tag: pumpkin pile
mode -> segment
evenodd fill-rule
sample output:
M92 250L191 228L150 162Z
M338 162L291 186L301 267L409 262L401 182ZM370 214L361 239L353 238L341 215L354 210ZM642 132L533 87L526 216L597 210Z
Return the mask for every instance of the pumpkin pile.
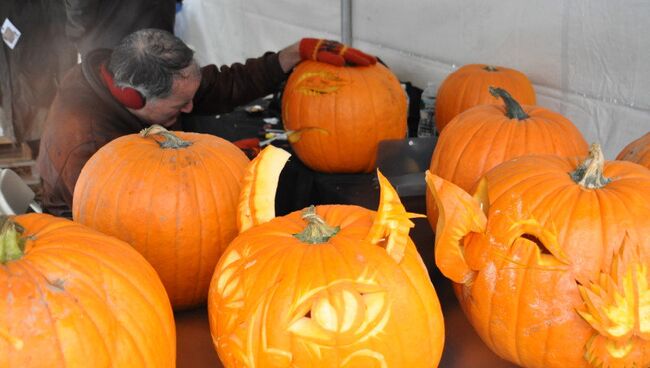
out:
M437 365L441 356L444 337L444 326L439 301L426 269L408 233L413 224L410 220L414 215L406 212L395 191L384 177L378 174L381 186L380 203L377 212L356 206L342 205L326 205L310 208L281 217L274 217L273 199L280 170L289 156L285 151L269 146L251 164L247 174L239 208L240 233L226 250L216 268L210 287L208 306L213 343L225 367L257 366L262 367L432 367Z
M398 80L392 72L380 63L371 66L359 67L338 67L330 64L312 61L303 61L294 69L288 80L282 96L282 117L284 126L290 133L294 133L290 140L292 148L303 163L313 170L326 173L368 173L374 171L378 144L381 140L405 138L407 130L407 105L406 96Z
M503 88L485 87L490 94L503 100L503 104L490 104L475 106L457 115L441 133L433 153L429 169L434 174L457 185L464 190L469 192L475 184L486 172L499 164L508 160L528 154L554 154L564 157L578 157L586 155L588 151L588 145L580 132L571 121L560 114L540 106L522 105ZM432 228L435 229L438 216L434 200L427 192L427 212Z
M127 244L111 236L107 236L72 221L43 214L29 214L9 218L0 216L0 341L0 367L175 367L176 339L172 309L160 279L145 259Z
M640 165L623 161L604 161L599 145L592 145L589 156L581 160L550 155L529 155L506 162L489 171L476 187L473 197L454 184L429 172L427 182L440 211L436 232L435 260L442 273L454 282L456 293L466 315L485 343L502 357L524 367L650 367L650 337L648 327L648 312L650 308L650 200L650 171Z
M180 132L169 132L156 124L142 132L121 137L102 147L84 166L74 190L73 205L73 219L106 234L115 236L130 244L150 262L159 274L175 309L187 308L205 302L214 267L226 246L237 235L236 212L242 179L248 160L242 151L230 142L212 135Z

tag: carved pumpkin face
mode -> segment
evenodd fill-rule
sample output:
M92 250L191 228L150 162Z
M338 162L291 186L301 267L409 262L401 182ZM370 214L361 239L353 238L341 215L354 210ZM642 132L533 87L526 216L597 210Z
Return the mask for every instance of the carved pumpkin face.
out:
M408 234L408 229L413 225L395 193L384 178L380 176L382 186L381 203L377 213L357 206L328 205L271 219L267 222L241 221L243 231L230 245L217 266L211 285L208 304L213 342L225 367L284 366L363 367L377 366L430 367L437 365L441 355L444 329L439 302L426 270ZM267 218L268 201L257 201L256 197L264 198L268 189L258 186L258 178L268 184L271 177L277 178L279 171L270 176L266 161L269 148L250 164L255 169L247 177L240 212L243 216Z
M314 170L321 172L340 173L371 172L375 167L375 160L378 144L381 140L405 138L407 126L407 106L406 97L398 80L392 72L381 64L364 67L337 67L329 64L312 61L304 61L299 64L291 74L283 93L282 104L282 117L285 128L290 131L302 132L299 138L292 140L292 147L301 161Z
M593 146L590 159L579 166L577 160L550 156L526 156L505 163L488 172L473 197L449 182L430 174L426 178L441 210L436 235L436 263L445 275L455 282L457 296L468 318L487 345L500 356L525 367L585 367L589 366L640 367L650 365L650 331L647 314L650 307L650 293L647 266L650 262L650 198L650 174L639 165L615 161L604 163L600 151Z

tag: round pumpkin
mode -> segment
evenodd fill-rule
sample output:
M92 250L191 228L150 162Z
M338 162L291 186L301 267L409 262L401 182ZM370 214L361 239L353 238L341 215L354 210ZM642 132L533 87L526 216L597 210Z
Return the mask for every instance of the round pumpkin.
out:
M646 167L650 169L650 133L646 133L646 134L630 143L619 153L616 159L619 160L624 160L634 162Z
M383 176L379 175L381 190L378 212L355 206L333 205L313 207L275 218L267 199L272 197L279 172L287 155L268 152L276 148L268 147L251 165L240 208L242 232L230 245L217 265L210 289L208 308L214 345L225 367L259 366L264 367L435 367L440 360L444 337L444 325L438 299L425 267L408 233L413 224L409 219L416 216L406 212L394 190Z
M486 104L501 104L500 100L488 92L488 86L499 87L510 92L515 99L526 105L536 105L536 96L533 87L526 75L516 70L504 67L481 64L469 64L461 67L447 76L438 89L435 104L435 122L438 132L442 132L444 127L457 115L474 106Z
M390 70L380 64L364 67L339 67L324 63L312 61L304 61L297 66L288 80L282 96L282 115L284 127L289 131L292 148L303 163L315 171L330 173L350 173L371 172L375 167L378 143L383 140L405 138L407 131L407 107L406 96L398 80Z
M4 216L0 219L0 342L0 367L174 367L176 350L175 328L172 309L160 279L145 259L127 244L113 237L107 236L72 221L43 214L29 214L8 218Z
M588 145L582 135L572 122L558 113L539 106L521 106L505 89L489 87L490 92L503 100L505 105L485 105L473 107L457 116L440 135L433 153L429 169L432 173L455 184L469 192L478 180L490 169L505 161L528 154L554 154L567 157L579 157L588 154ZM438 215L434 200L428 192L426 196L428 218L433 229L435 229Z
M650 367L650 337L647 324L650 301L650 237L650 171L637 164L621 161L604 161L599 147L594 145L587 160L546 155L530 155L503 163L487 173L472 197L463 190L438 176L428 173L427 180L441 210L436 236L436 263L444 275L455 283L456 294L469 320L485 343L500 356L524 367Z
M187 308L205 302L211 277L215 266L224 249L237 234L236 211L242 179L248 160L243 152L231 143L216 136L194 133L168 132L157 125L140 133L120 137L101 148L84 166L75 187L73 201L73 219L107 234L115 236L129 243L151 263L160 276L175 309Z

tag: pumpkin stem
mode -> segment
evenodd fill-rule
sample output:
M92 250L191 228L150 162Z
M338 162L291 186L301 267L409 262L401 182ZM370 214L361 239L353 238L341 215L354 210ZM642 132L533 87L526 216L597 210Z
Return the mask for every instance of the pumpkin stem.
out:
M25 241L21 236L24 230L20 225L10 220L8 216L0 216L0 263L5 264L11 261L17 260L23 257Z
M490 65L485 65L483 69L489 72L494 72L498 71L498 68L496 66Z
M574 171L569 174L574 181L585 188L594 189L602 188L612 181L612 179L603 176L604 162L605 162L603 154L599 144L595 143L590 145L589 155L583 162L579 164L575 171Z
M312 205L302 211L302 218L308 222L308 224L302 232L292 235L305 243L314 244L326 243L329 239L337 234L340 230L340 226L333 227L327 224L321 217L316 214L315 206Z
M493 96L498 98L502 98L505 104L506 108L506 116L511 119L525 120L529 118L529 115L525 113L525 112L521 106L507 91L503 89L498 87L494 87L490 86L489 91Z
M165 149L169 148L174 149L184 148L190 146L193 142L186 141L177 136L162 126L157 124L154 124L140 131L140 135L145 138L154 135L158 135L164 138L164 141L157 141L161 148Z

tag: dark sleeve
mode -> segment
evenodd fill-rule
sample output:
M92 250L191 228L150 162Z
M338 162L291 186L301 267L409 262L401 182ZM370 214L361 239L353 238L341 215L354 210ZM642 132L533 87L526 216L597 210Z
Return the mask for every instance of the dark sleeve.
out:
M91 30L96 19L98 6L99 7L101 0L65 0L66 22L66 34L70 40L76 44L85 34Z
M223 66L219 69L214 65L209 65L202 68L202 79L201 84L194 99L194 108L193 113L202 114L215 114L228 112L239 106L276 91L282 81L288 76L283 72L278 60L278 53L268 52L261 57L247 60L245 64L237 63L230 66Z

